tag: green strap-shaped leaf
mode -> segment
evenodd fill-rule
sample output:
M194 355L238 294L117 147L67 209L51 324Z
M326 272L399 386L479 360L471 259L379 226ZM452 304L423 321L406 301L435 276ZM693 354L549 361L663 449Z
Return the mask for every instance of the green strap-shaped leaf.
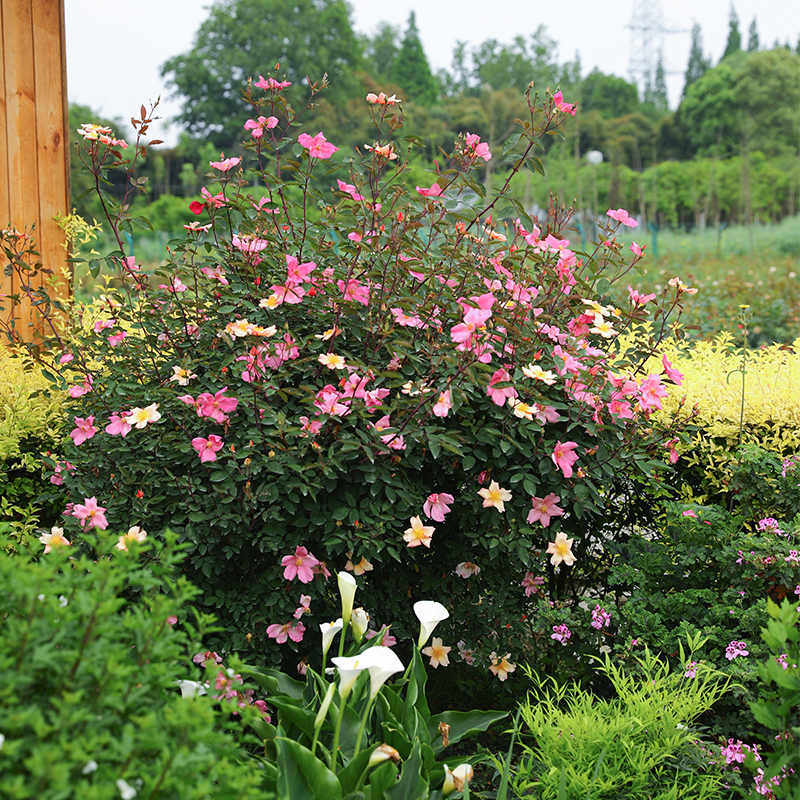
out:
M398 781L383 792L388 800L427 800L429 793L429 783L422 773L423 762L420 742L417 741L412 750L411 757L403 763Z
M388 789L396 784L398 769L393 762L387 761L376 768L369 774L366 785L364 788L364 793L366 800L383 800Z
M280 712L281 724L288 734L290 731L290 726L286 723L288 722L293 724L309 737L313 737L314 730L315 712L302 708L300 704L295 700L282 696L272 696L267 701Z
M279 738L276 741L278 753L278 768L279 772L276 787L279 800L341 800L342 792L340 784L335 774L318 758L302 745L289 739Z
M241 672L249 676L272 695L287 695L295 699L301 699L306 686L305 682L301 682L293 679L278 670L270 668L260 668L249 666L241 667Z
M442 739L438 725L442 722L450 726L449 735L449 741L451 745L456 743L465 737L486 730L490 725L507 717L507 713L498 711L482 711L474 710L469 712L447 711L430 718L428 728L432 748L437 755L445 749L442 744Z

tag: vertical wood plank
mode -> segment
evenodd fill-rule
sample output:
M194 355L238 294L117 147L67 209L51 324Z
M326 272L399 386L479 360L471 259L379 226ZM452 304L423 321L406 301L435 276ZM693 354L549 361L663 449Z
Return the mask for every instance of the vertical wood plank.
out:
M10 220L9 199L10 186L8 177L9 137L7 127L6 100L6 74L5 65L6 55L3 32L4 28L3 23L4 7L0 1L0 42L3 46L3 54L0 58L0 228L6 228Z
M0 184L0 227L13 226L20 231L35 229L34 235L43 265L57 273L66 265L65 236L53 219L70 211L67 126L64 15L63 0L0 0ZM20 338L31 339L40 320L28 301L24 301L14 310ZM21 288L16 278L9 279L2 276L0 286L5 294L19 292ZM59 292L64 296L71 290L67 281Z
M38 190L38 169L35 144L36 120L31 0L4 0L3 46L7 87L6 106L9 154L8 166L10 222L21 232L38 222L39 203ZM29 300L22 299L15 312L18 333L25 338L29 337L28 324L31 310ZM11 292L23 294L19 280L14 276L11 283Z
M6 99L7 94L5 62L7 57L6 55L3 20L4 14L4 1L0 0L0 43L2 47L2 57L0 57L0 228L6 228L10 223L10 193L11 189L8 172L8 163L11 156L10 147L11 138L7 128ZM11 293L11 279L0 272L0 291L4 297ZM8 314L8 301L3 300L2 304L5 310L2 312L4 320Z
M38 174L39 222L38 231L39 250L43 266L52 272L52 276L42 275L38 285L51 284L50 294L63 298L68 293L70 284L64 230L55 222L55 216L62 216L68 212L70 203L67 165L69 138L65 125L64 100L62 70L64 57L62 18L62 0L34 0L32 22L36 111L36 139Z

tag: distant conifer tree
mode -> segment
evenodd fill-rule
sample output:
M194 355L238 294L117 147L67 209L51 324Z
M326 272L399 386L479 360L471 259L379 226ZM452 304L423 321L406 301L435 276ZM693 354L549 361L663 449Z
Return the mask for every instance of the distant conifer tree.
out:
M395 61L392 78L399 85L407 98L424 105L431 105L436 102L438 95L438 88L436 80L432 73L421 42L413 10L409 17L408 25L403 38L399 52Z

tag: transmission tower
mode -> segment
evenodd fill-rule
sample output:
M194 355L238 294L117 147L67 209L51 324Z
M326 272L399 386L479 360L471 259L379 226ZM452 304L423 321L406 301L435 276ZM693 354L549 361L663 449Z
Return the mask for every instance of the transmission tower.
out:
M629 64L629 73L640 90L640 94L643 98L648 87L652 87L659 55L663 50L663 36L665 32L662 21L661 0L634 0L632 18L628 26L631 31L631 44Z

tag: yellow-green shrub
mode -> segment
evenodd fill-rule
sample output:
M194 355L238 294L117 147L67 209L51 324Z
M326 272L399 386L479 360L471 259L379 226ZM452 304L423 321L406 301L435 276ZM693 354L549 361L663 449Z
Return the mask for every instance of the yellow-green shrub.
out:
M14 354L6 348L0 348L0 529L18 531L35 527L39 516L39 499L43 492L53 488L48 480L42 455L48 452L59 453L61 444L64 414L62 409L64 393L54 389L39 368L28 359Z
M689 347L676 342L662 346L662 352L684 376L683 385L663 400L663 418L670 419L683 407L685 413L696 408L694 422L698 427L689 446L679 448L681 466L702 474L702 487L695 499L702 500L725 491L731 468L736 461L741 429L741 443L755 445L783 457L800 449L800 339L790 350L776 344L760 350L748 351L743 373L742 352L729 334L722 333L711 342L697 342Z

